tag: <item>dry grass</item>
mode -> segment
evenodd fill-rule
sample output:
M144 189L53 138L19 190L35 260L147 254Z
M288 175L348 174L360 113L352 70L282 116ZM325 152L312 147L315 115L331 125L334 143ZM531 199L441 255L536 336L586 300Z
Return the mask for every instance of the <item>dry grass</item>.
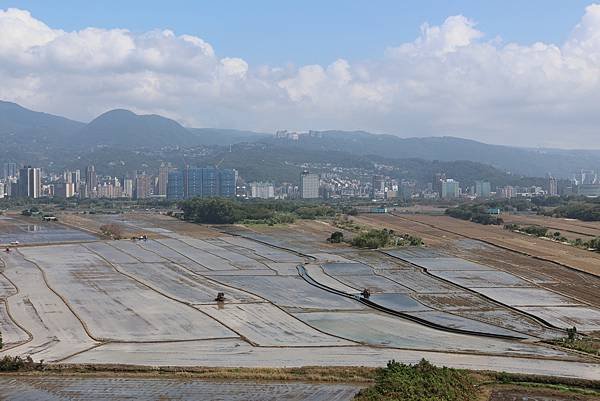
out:
M45 375L49 374L75 376L113 376L117 373L119 377L164 377L224 380L280 381L299 381L341 383L372 383L377 369L364 367L312 367L290 368L222 368L200 367L149 367L129 365L115 365L105 364L101 365L85 364L72 365L68 364L45 365L43 371L27 371L10 374L29 375Z
M310 382L356 384L367 386L373 384L379 369L363 367L312 367L290 368L223 368L201 367L158 367L104 364L100 365L86 364L53 364L44 366L42 370L0 373L5 376L35 376L50 375L76 377L160 378L239 381L266 382ZM577 400L586 401L597 400L600 393L600 381L594 381L574 379L488 372L468 371L470 375L481 391L477 401L489 401L491 394L516 394L528 396L554 396L558 401ZM494 398L493 400L506 400L503 398Z

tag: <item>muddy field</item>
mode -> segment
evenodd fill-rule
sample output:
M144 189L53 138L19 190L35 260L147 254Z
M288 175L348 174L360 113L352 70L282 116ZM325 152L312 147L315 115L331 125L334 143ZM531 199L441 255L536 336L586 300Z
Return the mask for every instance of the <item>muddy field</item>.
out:
M498 226L486 226L457 219L446 216L410 215L393 216L389 215L363 215L357 220L367 223L395 228L399 231L405 230L411 232L420 233L427 243L431 245L447 246L449 240L471 239L484 241L500 247L504 247L517 252L560 263L579 270L593 274L600 275L600 254L581 249L575 247L517 233L513 233Z
M503 214L502 217L505 223L512 223L522 225L536 225L546 227L553 231L559 231L570 239L580 238L584 239L588 239L600 236L600 222L586 222L574 219L560 218L556 218L547 216L535 215L509 214Z
M392 228L400 232L408 231L422 236L429 247L443 250L448 253L501 270L531 281L543 287L577 299L594 307L600 307L600 279L597 275L600 271L600 254L587 251L506 231L498 227L490 227L442 216L393 216L389 215L381 216L372 215L358 218L364 223Z
M162 215L153 218L147 213L131 213L123 215L79 215L69 222L85 229L115 221L130 231L150 236L148 240L99 240L47 246L26 246L0 255L2 262L0 324L7 335L7 348L3 353L31 356L48 362L108 364L112 363L163 366L235 366L258 367L302 366L381 366L391 359L413 363L424 357L437 364L476 369L495 369L515 372L590 378L600 377L600 365L596 359L545 344L541 341L565 335L558 325L591 317L582 328L592 330L598 323L588 312L589 303L548 287L560 282L547 274L528 277L478 261L488 249L457 235L441 238L435 228L427 227L433 240L427 247L385 252L353 249L346 245L333 245L324 241L334 229L328 222L302 221L289 226L261 227L224 226L213 228L185 223ZM498 288L511 288L510 299L502 299L506 292L485 293ZM357 294L366 288L371 294L367 302ZM572 276L569 283L575 288L581 284ZM408 226L424 227L411 221Z
M14 214L7 216L0 216L0 246L7 246L16 241L25 244L42 244L72 242L91 241L97 239L94 235L68 227L59 223L42 221L41 218L33 217L26 217Z
M248 400L273 400L342 401L351 400L360 389L359 385L301 383L302 382L283 383L277 382L257 383L242 381L214 381L159 378L142 378L68 377L44 376L46 377L0 377L0 399L5 400L33 401L44 400L58 401L80 399L95 401L111 401L128 399L159 400L196 400L200 399L229 401Z

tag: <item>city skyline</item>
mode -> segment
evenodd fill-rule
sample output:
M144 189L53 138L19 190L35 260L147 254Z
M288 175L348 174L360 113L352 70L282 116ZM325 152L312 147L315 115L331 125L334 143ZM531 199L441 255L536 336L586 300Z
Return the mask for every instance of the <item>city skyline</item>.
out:
M242 177L236 169L220 168L216 166L194 167L187 165L181 168L163 163L154 171L139 171L118 176L105 175L97 171L94 165L88 165L83 171L79 169L48 172L41 168L25 165L20 169L15 162L5 162L3 166L3 175L0 179L0 198L32 198L125 199L140 200L150 198L175 202L195 198L221 198L240 199L255 198L284 200L289 199L370 199L374 201L394 201L411 202L443 200L470 201L478 199L509 199L513 198L530 199L535 198L581 196L592 198L600 196L600 178L595 171L583 170L573 174L570 180L559 180L548 174L543 185L494 185L486 178L462 182L442 172L434 174L431 181L404 179L388 174L382 174L383 170L360 170L358 179L355 171L350 175L341 168L332 166L318 173L312 172L305 167L300 171L297 183L282 181L259 181Z

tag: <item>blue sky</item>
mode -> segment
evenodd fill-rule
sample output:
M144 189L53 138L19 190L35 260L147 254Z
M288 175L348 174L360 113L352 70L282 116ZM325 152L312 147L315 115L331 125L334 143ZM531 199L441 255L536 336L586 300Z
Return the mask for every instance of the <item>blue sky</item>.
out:
M578 0L513 0L491 1L378 0L372 1L309 0L299 1L272 0L232 1L186 1L126 0L116 1L34 0L12 1L0 0L0 8L16 7L29 10L33 16L51 26L69 31L82 29L89 26L105 28L125 28L139 33L155 29L171 29L177 34L189 34L198 36L212 44L219 56L238 56L253 64L325 64L341 57L351 61L379 57L387 47L413 40L419 34L419 26L425 22L439 26L447 16L461 14L477 22L477 28L485 33L488 39L499 35L503 40L527 44L539 41L555 43L564 42L590 2Z
M170 117L187 126L250 129L268 133L278 130L363 130L409 137L450 135L498 144L551 147L596 147L600 117L600 4L577 0L434 1L430 0L313 1L256 0L240 1L82 1L0 0L0 99L16 102L26 107L87 122L109 109L126 108L138 113L155 113Z

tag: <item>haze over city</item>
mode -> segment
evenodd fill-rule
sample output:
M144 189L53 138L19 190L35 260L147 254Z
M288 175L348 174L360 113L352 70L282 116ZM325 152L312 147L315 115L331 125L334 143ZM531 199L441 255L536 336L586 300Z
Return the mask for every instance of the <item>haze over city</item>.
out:
M39 111L54 113L85 122L108 110L118 108L167 116L189 127L237 128L271 133L283 127L300 130L361 130L405 136L458 136L490 143L534 147L597 148L594 142L600 117L596 106L600 101L600 5L583 2L511 2L484 6L464 1L441 5L436 2L381 2L374 6L364 2L331 2L327 5L284 5L269 1L230 5L194 5L183 2L105 2L91 5L75 2L55 6L40 1L0 1L0 98Z

